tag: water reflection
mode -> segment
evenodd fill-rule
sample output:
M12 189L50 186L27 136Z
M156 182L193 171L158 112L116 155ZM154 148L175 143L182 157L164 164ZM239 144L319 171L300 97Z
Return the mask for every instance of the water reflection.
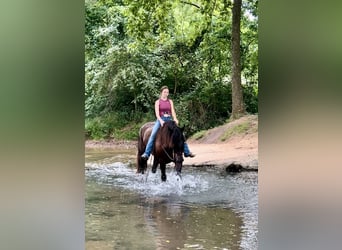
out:
M86 196L85 222L86 240L86 249L92 250L95 249L155 249L155 245L150 235L146 229L146 224L143 214L143 210L139 204L139 197L133 193L122 190L122 191L108 187L104 187L92 181L87 181Z
M182 249L186 248L199 249L211 249L216 248L221 249L225 248L232 249L239 249L239 240L241 237L241 219L237 217L231 210L219 208L210 208L187 204L178 204L170 203L166 200L162 201L153 199L145 207L145 216L146 222L150 229L154 237L156 244L156 249Z
M90 250L95 249L206 249L212 249L216 248L239 249L239 243L241 239L241 229L242 222L240 218L231 210L218 207L205 207L192 204L184 204L180 203L160 197L158 198L144 197L122 190L106 188L101 189L96 183L88 181L87 186L86 209L86 249Z

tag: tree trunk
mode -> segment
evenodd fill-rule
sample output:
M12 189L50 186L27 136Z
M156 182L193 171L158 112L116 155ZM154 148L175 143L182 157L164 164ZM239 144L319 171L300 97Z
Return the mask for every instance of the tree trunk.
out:
M232 116L233 120L238 118L245 114L245 109L244 105L242 88L241 81L241 64L240 59L241 61L240 52L240 30L241 8L242 0L234 0L232 11Z

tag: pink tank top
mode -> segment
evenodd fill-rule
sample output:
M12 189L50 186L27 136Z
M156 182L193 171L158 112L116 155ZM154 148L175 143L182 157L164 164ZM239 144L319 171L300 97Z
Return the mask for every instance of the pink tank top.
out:
M171 115L171 104L169 100L170 99L165 100L159 99L159 115L162 116L165 114Z

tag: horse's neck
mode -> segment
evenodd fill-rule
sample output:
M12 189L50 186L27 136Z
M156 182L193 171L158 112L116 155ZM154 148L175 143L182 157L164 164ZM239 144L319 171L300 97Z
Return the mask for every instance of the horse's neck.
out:
M167 126L161 128L160 135L160 141L162 146L166 148L173 148L172 133Z

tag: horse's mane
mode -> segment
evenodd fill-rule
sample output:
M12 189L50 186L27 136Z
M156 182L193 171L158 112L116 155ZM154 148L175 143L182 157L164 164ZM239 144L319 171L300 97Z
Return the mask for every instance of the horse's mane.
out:
M164 124L167 125L167 129L164 129L168 131L169 135L171 138L169 146L179 150L183 151L183 147L185 139L182 131L177 125L174 121L168 121ZM173 145L170 145L171 144Z

